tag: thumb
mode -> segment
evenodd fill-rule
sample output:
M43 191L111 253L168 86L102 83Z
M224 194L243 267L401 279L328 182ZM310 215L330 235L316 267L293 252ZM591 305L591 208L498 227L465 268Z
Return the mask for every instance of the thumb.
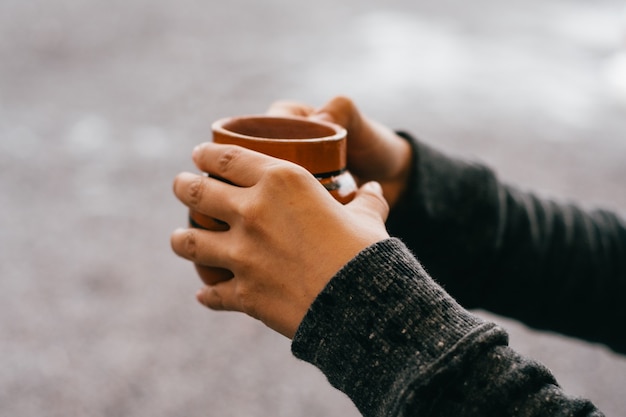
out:
M384 197L381 185L375 181L370 181L360 187L355 197L349 204L350 206L368 214L368 215L379 219L384 223L388 217L389 211L389 205Z
M332 99L323 106L315 111L311 116L311 118L335 123L340 125L350 131L354 131L359 129L361 124L361 116L354 102L349 98L342 96L337 96Z

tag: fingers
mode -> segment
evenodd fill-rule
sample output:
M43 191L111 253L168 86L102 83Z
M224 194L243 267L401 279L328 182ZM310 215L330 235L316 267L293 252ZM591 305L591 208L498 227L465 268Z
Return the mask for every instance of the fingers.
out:
M372 181L363 185L358 191L353 201L349 203L350 208L365 211L372 217L384 224L389 214L389 206L383 194L382 186L378 182Z
M349 130L358 129L361 122L362 118L355 104L350 98L343 96L336 96L323 106L318 109L306 104L295 101L283 100L274 102L267 111L267 115L280 116L297 116L308 117L336 123Z
M296 116L307 117L312 114L316 110L310 106L303 103L293 101L281 100L273 103L269 108L266 113L271 116Z
M170 238L170 243L173 251L179 256L200 265L208 266L212 268L229 268L225 263L227 258L224 252L224 248L229 246L228 242L229 236L228 232L219 232L209 231L193 228L186 229L178 229L173 232ZM207 272L207 284L213 284L217 281L222 281L228 278L226 273Z
M383 187L388 202L392 208L403 194L407 184L412 164L412 149L408 141L401 138L390 128L366 117L361 113L353 101L347 97L339 96L332 99L315 113L311 118L319 118L336 123L344 127L348 132L348 150L347 155L348 167L353 175L361 181L375 180L380 182Z
M358 134L362 124L362 117L356 106L352 100L343 96L337 96L332 99L323 106L317 110L311 116L312 118L316 118L332 122L340 125L347 129L349 132Z
M227 281L221 282L211 286L205 286L196 293L196 298L198 302L211 309L215 310L236 311L245 313L252 317L260 320L278 332L291 339L293 338L299 324L302 320L303 314L294 313L278 307L274 308L269 307L263 312L255 307L256 303L241 294L246 292L241 289L241 283L234 279ZM280 319L270 318L275 316L280 317ZM291 319L284 320L287 315Z
M199 290L196 294L196 298L200 303L209 308L215 310L238 311L243 311L241 304L237 302L236 291L236 282L233 280L229 280L212 285L206 286Z
M180 201L195 212L201 213L204 217L208 216L215 219L219 219L227 223L232 216L230 200L229 198L236 194L238 190L231 185L216 179L200 175L184 172L177 175L174 180L173 189L175 195Z
M243 193L243 187L253 187L271 167L287 162L237 146L206 143L196 147L193 153L193 158L198 168L205 172L209 173L209 176L186 173L182 173L176 176L174 183L174 193L180 201L192 209L204 215L230 223L236 203Z
M256 184L268 167L275 164L280 160L242 147L231 145L217 144L208 142L197 146L194 150L192 154L193 161L200 170L207 173L211 176L226 180L232 184L242 187L249 187Z

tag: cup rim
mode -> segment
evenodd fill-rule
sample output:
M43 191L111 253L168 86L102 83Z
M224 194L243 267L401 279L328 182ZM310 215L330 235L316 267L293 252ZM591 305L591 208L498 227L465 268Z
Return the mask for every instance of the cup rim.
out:
M309 118L301 116L282 116L259 114L244 115L225 117L219 119L213 122L211 127L213 131L247 140L251 140L273 142L284 142L286 143L294 141L303 142L314 142L340 140L346 139L347 133L346 129L336 123L320 120L313 120ZM261 119L266 120L270 119L283 120L295 120L325 126L333 130L335 134L311 138L270 138L247 135L230 130L224 127L227 123L243 119Z

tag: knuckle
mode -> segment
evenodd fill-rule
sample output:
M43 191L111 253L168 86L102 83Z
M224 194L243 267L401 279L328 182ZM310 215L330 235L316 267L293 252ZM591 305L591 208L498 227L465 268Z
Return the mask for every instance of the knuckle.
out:
M279 161L267 167L263 173L253 198L249 199L244 206L244 214L249 217L253 218L264 212L268 205L271 206L276 199L289 196L293 197L296 193L307 192L312 185L319 187L320 183L311 173L301 166L284 161Z
M268 167L264 174L272 183L278 183L276 184L298 182L302 181L304 177L310 176L310 174L301 166L281 161Z
M197 236L197 231L193 229L188 229L184 235L183 240L183 248L185 253L189 258L194 259L196 258L198 249Z
M273 205L277 199L283 198L287 194L291 194L296 190L304 189L304 185L308 177L315 178L307 171L301 167L280 161L267 167L253 192L244 200L240 200L238 209L240 218L243 223L251 227L260 224L263 217L270 215L273 210Z
M187 190L189 204L193 206L197 206L202 199L205 191L205 182L202 177L198 177L191 181Z
M219 172L223 174L229 172L232 168L233 165L240 157L242 150L241 148L235 146L231 146L226 149L218 158L217 163Z
M226 300L225 302L224 296L221 291L216 288L212 288L206 292L199 300L202 304L211 309L219 311L222 310L227 310Z
M224 297L220 292L214 290L213 295L212 304L212 308L216 310L228 310L228 305Z

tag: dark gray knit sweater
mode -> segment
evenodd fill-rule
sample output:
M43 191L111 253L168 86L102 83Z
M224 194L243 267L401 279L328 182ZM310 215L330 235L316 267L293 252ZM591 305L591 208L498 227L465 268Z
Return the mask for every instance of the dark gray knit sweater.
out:
M347 394L364 416L602 416L590 402L566 395L546 368L508 348L506 331L484 321L462 308L479 307L522 320L528 324L607 344L617 351L626 352L626 227L620 217L604 211L586 211L574 206L543 200L499 182L492 171L481 165L453 159L409 138L414 148L414 170L409 192L402 204L391 215L387 226L394 237L367 248L343 268L316 299L299 328L292 345L294 355L320 368L331 384Z

